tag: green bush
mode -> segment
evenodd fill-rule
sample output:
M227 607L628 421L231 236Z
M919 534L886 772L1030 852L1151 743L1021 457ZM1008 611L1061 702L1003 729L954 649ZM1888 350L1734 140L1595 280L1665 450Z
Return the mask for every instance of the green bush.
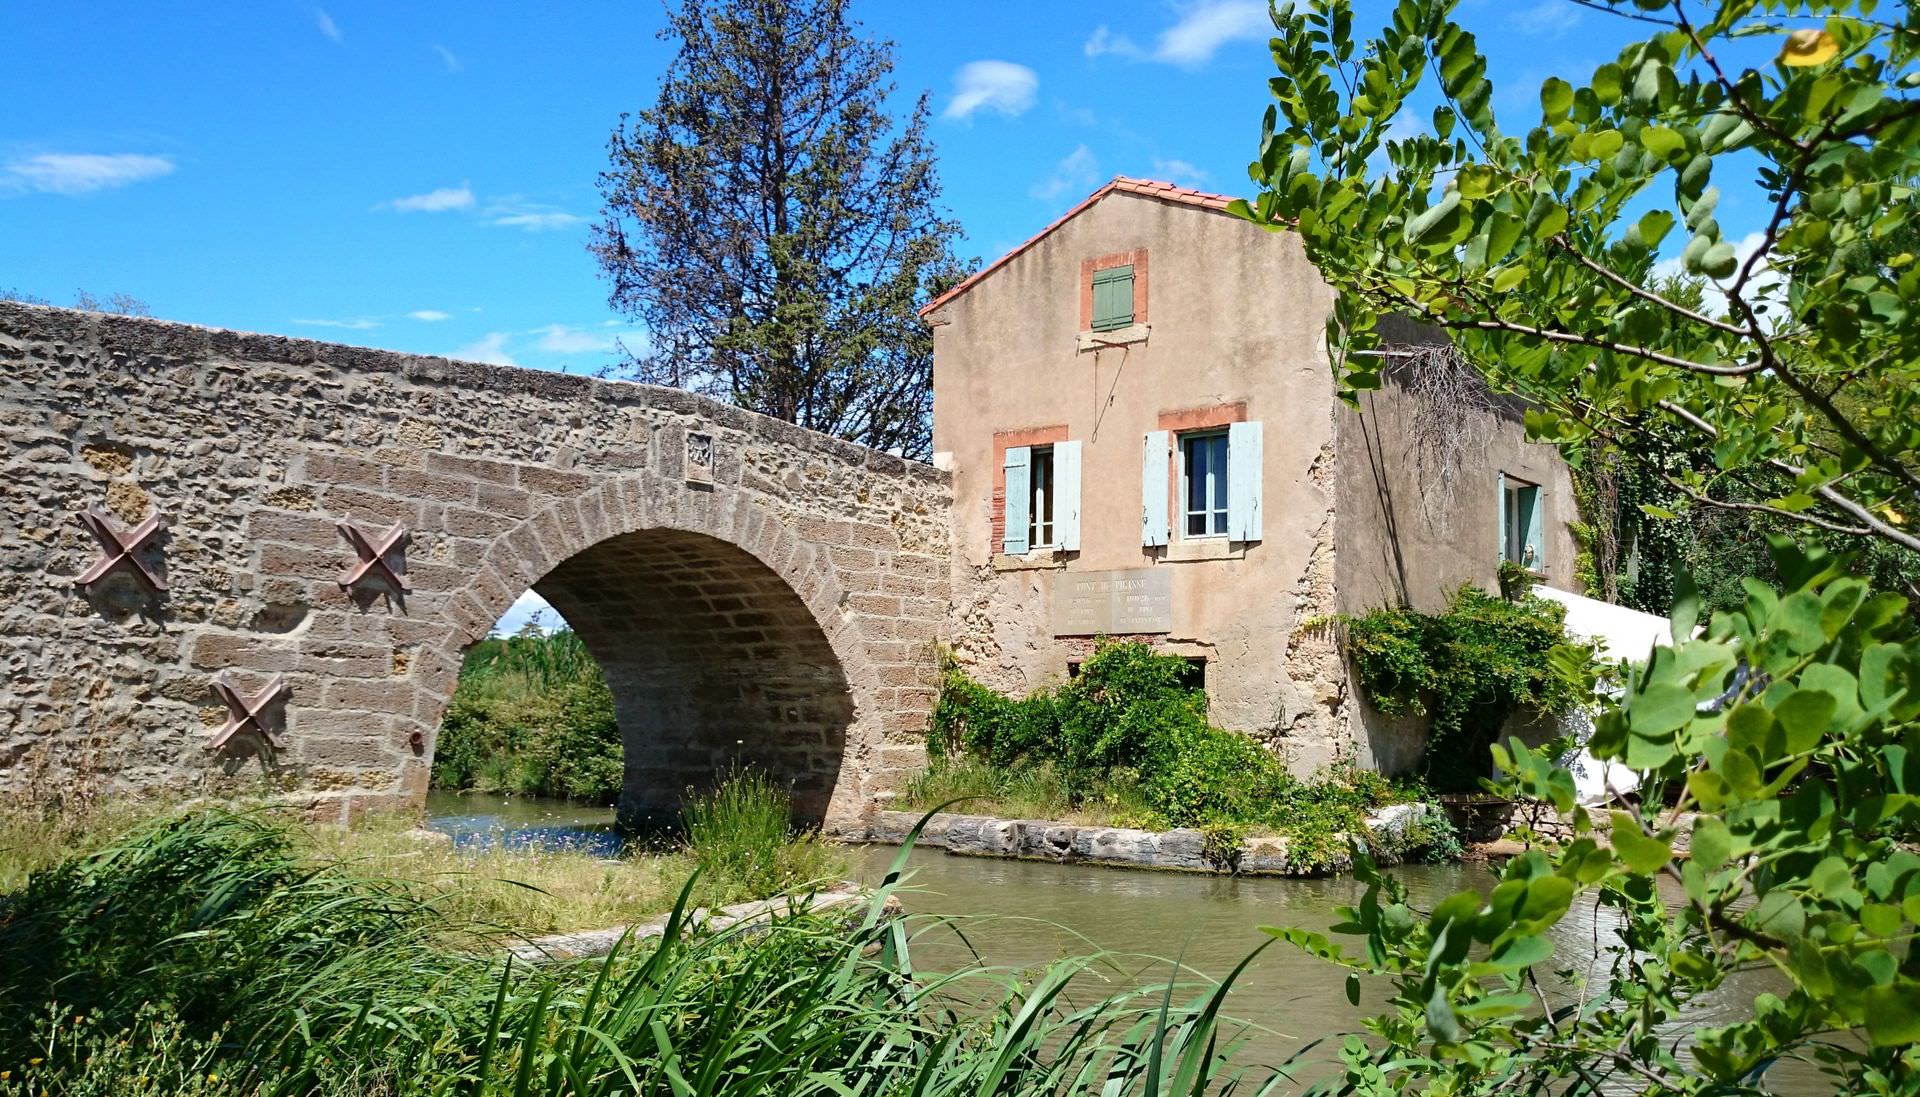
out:
M1425 795L1370 773L1341 768L1309 783L1294 778L1276 756L1249 737L1211 725L1204 692L1184 685L1189 668L1182 657L1156 654L1145 643L1103 643L1076 678L1057 688L1017 699L998 694L949 667L929 735L935 765L905 790L905 802L924 810L961 796L975 800L960 810L1004 812L1023 817L1057 817L1088 812L1116 825L1199 828L1217 844L1252 827L1286 835L1295 864L1311 872L1345 860L1350 836L1367 837L1365 817L1372 808Z
M599 670L575 634L564 630L483 640L468 652L454 696L445 714L436 747L432 779L435 787L557 797L610 804L618 796L624 772L622 737L615 718L611 692Z
M1490 771L1492 747L1510 717L1522 710L1551 717L1569 712L1592 699L1593 647L1572 643L1564 628L1565 608L1556 602L1530 596L1509 602L1467 584L1454 592L1444 613L1433 616L1402 607L1386 607L1346 621L1346 650L1361 690L1375 707L1387 715L1413 714L1429 716L1425 756L1426 778L1442 792L1475 790Z

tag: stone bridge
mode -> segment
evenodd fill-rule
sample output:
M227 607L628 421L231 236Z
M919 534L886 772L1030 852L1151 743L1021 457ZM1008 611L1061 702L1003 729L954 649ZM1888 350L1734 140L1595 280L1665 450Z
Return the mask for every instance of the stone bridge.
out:
M437 732L464 652L530 587L572 623L608 677L625 743L624 816L671 810L683 791L732 764L759 766L794 784L800 816L847 826L921 761L949 588L947 474L675 390L185 325L0 302L0 672L0 791L48 796L85 788L247 791L265 783L329 818L423 801Z

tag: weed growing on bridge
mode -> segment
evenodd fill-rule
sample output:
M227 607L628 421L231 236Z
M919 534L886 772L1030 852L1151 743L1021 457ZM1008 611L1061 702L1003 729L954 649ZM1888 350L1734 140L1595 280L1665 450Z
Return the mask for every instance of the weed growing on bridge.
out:
M1219 1014L1231 982L1099 992L1085 976L1102 957L1074 957L1022 977L974 965L944 976L917 970L912 958L916 922L888 918L885 902L899 882L899 861L860 922L798 914L765 925L686 933L684 892L663 943L630 943L607 959L533 967L508 961L406 885L305 862L290 831L260 816L208 812L165 819L49 870L0 900L0 1065L0 1095L188 1092L201 1095L679 1094L990 1093L1003 1095L1274 1092L1288 1080L1275 1070L1239 1077L1226 1065L1237 1032Z

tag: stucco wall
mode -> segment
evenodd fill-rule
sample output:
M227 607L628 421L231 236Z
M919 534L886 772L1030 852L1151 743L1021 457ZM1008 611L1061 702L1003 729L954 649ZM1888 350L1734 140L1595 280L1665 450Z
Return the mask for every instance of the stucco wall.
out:
M1335 417L1339 452L1337 502L1340 518L1335 554L1339 612L1358 615L1385 605L1408 605L1428 613L1444 609L1450 593L1466 583L1497 591L1501 556L1500 473L1540 486L1545 557L1541 583L1562 590L1577 590L1574 572L1575 543L1566 524L1578 518L1570 471L1553 447L1526 442L1521 405L1485 395L1464 413L1459 405L1441 407L1406 383L1406 366L1388 363L1380 390L1361 395L1358 410L1341 403ZM1415 769L1423 747L1417 718L1385 716L1360 697L1353 710L1358 753L1387 773ZM1438 334L1389 317L1380 329L1389 346L1402 347L1442 341ZM1455 449L1422 449L1413 438L1416 423L1446 423L1466 441Z
M1092 642L1053 636L1053 602L1062 575L1078 571L1161 567L1172 572L1173 632L1142 637L1173 653L1205 656L1212 711L1222 725L1260 737L1303 773L1342 759L1396 773L1415 767L1422 745L1414 721L1388 721L1354 694L1331 618L1392 602L1437 610L1461 583L1498 584L1500 472L1543 486L1546 583L1571 589L1574 546L1564 524L1575 516L1569 471L1550 447L1527 444L1518 407L1502 403L1464 416L1458 427L1475 442L1439 466L1421 459L1410 441L1413 425L1443 414L1395 379L1354 410L1336 400L1322 327L1332 296L1292 235L1271 234L1219 212L1116 190L1069 219L929 316L935 332L935 450L954 474L955 605L950 629L957 657L976 677L1002 691L1024 692L1061 679ZM1221 555L1175 539L1166 550L1140 546L1142 438L1177 412L1244 404L1244 418L1264 423L1263 539ZM999 558L994 515L999 462L995 432L1024 432L1046 441L1045 428L1060 427L1084 445L1082 552ZM1085 262L1141 248L1149 258L1147 341L1110 349L1082 350ZM1397 343L1435 340L1435 334L1389 322L1384 333Z
M1334 409L1320 325L1331 298L1297 243L1221 213L1115 191L929 316L935 332L935 450L954 473L955 654L980 680L1017 693L1062 679L1093 641L1052 636L1054 590L1064 572L1159 567L1171 572L1173 632L1149 638L1170 651L1207 657L1207 688L1217 721L1268 741L1306 771L1332 760L1346 741L1344 673L1325 630L1295 633L1301 621L1334 612ZM1170 414L1239 404L1264 427L1263 538L1231 549L1231 558L1196 559L1177 531L1169 548L1149 551L1140 544L1142 437ZM1063 425L1083 446L1081 552L994 565L995 432ZM1099 350L1080 350L1082 261L1141 248L1149 251L1147 341Z
M0 792L54 795L77 788L189 790L269 784L336 816L366 805L418 803L461 653L529 586L550 596L607 671L626 741L629 813L662 808L731 759L765 764L797 783L812 813L852 821L900 776L921 768L947 598L948 478L944 473L670 389L0 302ZM125 529L159 508L173 523L147 554L166 568L170 590L151 597L124 572L88 592L73 583L100 550L75 517L88 504L104 504ZM404 522L409 595L360 603L336 581L356 556L334 527L343 518L376 532ZM279 674L292 690L278 721L287 747L264 755L249 734L219 754L202 749L226 716L209 685L221 673L251 694ZM696 477L687 466L690 434L712 438L710 473Z
M1544 585L1575 592L1574 563L1577 547L1566 524L1579 519L1570 470L1552 446L1526 442L1522 408L1515 401L1491 397L1464 413L1457 407L1440 407L1407 385L1404 366L1388 365L1381 390L1362 395L1357 411L1341 403L1336 418L1340 454L1338 501L1342 522L1337 544L1341 611L1356 614L1386 604L1406 604L1426 612L1443 608L1450 592L1467 582L1495 591L1501 555L1499 477L1501 473L1540 486L1545 559L1541 572ZM1425 458L1413 439L1414 425L1421 421L1447 422L1468 441L1442 462ZM1396 347L1435 342L1438 335L1389 319L1382 324L1382 336Z

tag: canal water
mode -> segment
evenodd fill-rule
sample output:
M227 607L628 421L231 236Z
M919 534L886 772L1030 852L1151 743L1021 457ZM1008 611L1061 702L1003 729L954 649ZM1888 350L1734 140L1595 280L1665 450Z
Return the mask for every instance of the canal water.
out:
M1350 878L1312 879L1245 878L952 856L935 849L909 854L909 880L900 897L908 913L940 917L921 921L915 944L916 964L927 971L964 963L973 955L992 967L1035 971L1065 956L1102 952L1107 961L1095 969L1113 992L1168 979L1177 960L1188 969L1185 980L1223 976L1267 939L1260 926L1288 926L1324 931L1336 921L1335 908L1356 902L1364 889ZM1340 1034L1359 1031L1362 1018L1385 1009L1385 984L1366 986L1358 1009L1347 1002L1342 971L1277 941L1243 974L1227 1000L1229 1014L1256 1023L1243 1054L1246 1062L1280 1063L1318 1039L1335 1038L1313 1051L1313 1058L1326 1063ZM558 802L435 792L428 800L432 826L452 834L460 844L556 845L613 853L619 848L611 811ZM1416 907L1425 908L1462 889L1490 892L1498 877L1482 865L1405 865L1392 869ZM1554 931L1556 965L1579 965L1611 937L1610 922L1589 907L1573 911ZM1730 980L1689 1019L1691 1028L1740 1020L1762 990L1778 990L1765 973L1744 973ZM1769 1079L1777 1094L1830 1093L1810 1066L1777 1067ZM858 850L854 876L876 884L899 851L891 846Z

